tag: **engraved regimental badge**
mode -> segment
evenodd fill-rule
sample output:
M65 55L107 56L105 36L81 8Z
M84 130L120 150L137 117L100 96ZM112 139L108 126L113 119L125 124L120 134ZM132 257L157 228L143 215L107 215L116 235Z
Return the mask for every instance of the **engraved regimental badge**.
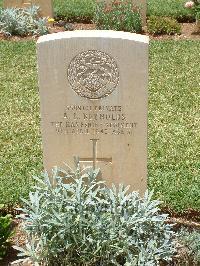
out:
M70 84L72 88L79 96L91 99L99 99L107 96L111 94L116 88L119 82L119 72L118 67L114 59L109 55L103 52L96 50L89 50L79 54L75 57L73 59L70 64L68 68L68 79Z

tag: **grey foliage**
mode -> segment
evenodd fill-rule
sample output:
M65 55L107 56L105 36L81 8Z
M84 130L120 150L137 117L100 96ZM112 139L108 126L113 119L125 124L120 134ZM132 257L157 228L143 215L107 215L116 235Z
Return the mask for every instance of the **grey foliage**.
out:
M187 251L188 255L193 262L191 262L195 265L200 265L200 231L198 230L190 231L192 232L185 230L187 229L182 229L179 233L179 238L178 238L180 243L187 248Z
M6 35L17 35L21 36L34 35L43 35L47 33L48 33L47 20L46 18L41 18L38 16L39 8L40 7L32 6L29 8L24 9L16 8L0 9L0 32Z
M169 260L174 252L173 232L172 226L165 223L167 215L158 214L159 208L159 201L151 200L152 194L147 192L142 199L137 192L129 192L129 188L123 186L108 188L103 181L98 180L98 170L94 171L89 168L81 170L79 163L75 171L68 169L67 171L55 169L53 173L52 183L47 173L44 173L42 177L36 177L36 186L33 192L30 193L29 200L23 200L24 205L22 219L23 219L24 229L28 236L28 240L25 248L20 250L22 256L28 256L37 265L67 265L104 266L121 265L130 266L159 265L160 259Z

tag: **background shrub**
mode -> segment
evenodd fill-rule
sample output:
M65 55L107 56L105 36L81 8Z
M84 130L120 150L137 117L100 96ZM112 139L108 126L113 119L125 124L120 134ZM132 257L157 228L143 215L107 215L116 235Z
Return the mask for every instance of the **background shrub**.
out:
M34 35L42 35L48 33L47 23L47 19L46 18L42 18L38 17L39 7L33 6L31 7L26 9L12 8L4 9L0 8L0 32L4 33L6 35L17 35L21 36Z
M94 16L94 9L96 0L53 0L54 6L55 15L58 19L62 19L66 18L70 22L74 21L77 22L81 22L83 21L88 22L92 20ZM184 6L185 0L147 0L148 8L148 16L152 15L157 16L168 17L172 17L176 19L180 22L195 21L195 17L191 10L187 10ZM0 6L2 6L3 0L0 0Z
M107 4L104 2L100 2L96 7L95 17L94 20L98 29L109 30L125 31L130 32L136 32L138 33L142 31L141 15L140 14L138 9L134 6L132 1L130 0L112 0L111 4Z
M182 22L195 21L195 17L192 11L185 8L184 5L186 1L187 0L149 0L147 1L148 5L148 10L147 14L148 16L152 16L171 17L176 19L180 22Z
M6 215L8 216L0 216L0 261L6 254L6 253L8 246L9 242L9 238L13 235L12 228L11 226L12 220L10 215Z
M166 17L162 17L150 16L147 22L147 28L149 33L154 35L165 34L171 35L176 34L180 34L181 32L181 27L179 23L174 19Z
M56 19L63 19L68 21L69 22L91 22L94 16L95 6L96 3L95 0L54 0L54 10Z
M61 170L53 172L53 187L46 172L42 178L35 178L37 182L34 192L30 193L30 197L28 201L24 200L24 207L22 210L25 215L21 215L28 238L26 250L20 249L22 256L29 256L35 262L47 265L85 265L89 266L100 265L133 265L154 265L161 259L169 260L174 251L172 227L164 222L167 216L158 214L159 208L158 209L159 201L151 201L152 194L146 193L143 199L140 198L137 192L128 193L129 187L126 188L121 185L117 188L113 186L112 189L107 188L104 182L97 181L98 171L93 171L90 169L80 170L79 164L74 173L71 169L67 172Z
M78 22L83 21L91 21L94 17L94 13L96 2L96 0L54 0L54 4L55 14L58 18L65 18L70 21L74 21ZM185 8L184 7L186 0L147 0L148 8L147 15L152 16L171 17L176 19L181 22L195 21L195 17L192 11Z

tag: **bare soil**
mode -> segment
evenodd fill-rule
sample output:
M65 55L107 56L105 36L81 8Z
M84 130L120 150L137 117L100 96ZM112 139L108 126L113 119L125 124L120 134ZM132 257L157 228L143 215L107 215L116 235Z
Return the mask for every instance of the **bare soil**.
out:
M183 23L181 24L182 32L180 35L160 35L154 36L147 33L146 29L144 29L143 35L147 35L151 38L149 39L158 40L187 40L185 39L194 40L200 40L200 31L197 30L197 27L195 23ZM55 33L62 32L68 30L95 30L96 28L95 24L72 23L66 23L61 21L56 23L51 27L50 28L50 33ZM20 41L27 40L37 40L39 36L28 36L24 37L14 36L8 37L10 36L5 36L2 34L0 34L0 40ZM66 24L66 27L63 26Z

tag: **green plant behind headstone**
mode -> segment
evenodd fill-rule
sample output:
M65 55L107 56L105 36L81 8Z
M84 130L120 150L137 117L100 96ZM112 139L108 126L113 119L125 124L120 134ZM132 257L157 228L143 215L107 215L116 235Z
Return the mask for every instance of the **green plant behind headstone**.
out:
M132 1L133 0L121 0L117 1L113 0L110 4L108 4L104 2L100 2L97 4L94 18L94 22L95 22L98 29L105 30L112 30L141 33L142 29L142 25L141 16L139 11L137 7L135 7Z
M154 35L165 34L169 35L180 34L181 32L181 27L179 23L174 19L166 17L164 17L150 16L147 22L147 26L148 30L149 33Z
M54 3L54 13L56 18L65 20L69 22L88 22L88 23L92 21L94 14L95 7L96 3L95 0L55 0Z

